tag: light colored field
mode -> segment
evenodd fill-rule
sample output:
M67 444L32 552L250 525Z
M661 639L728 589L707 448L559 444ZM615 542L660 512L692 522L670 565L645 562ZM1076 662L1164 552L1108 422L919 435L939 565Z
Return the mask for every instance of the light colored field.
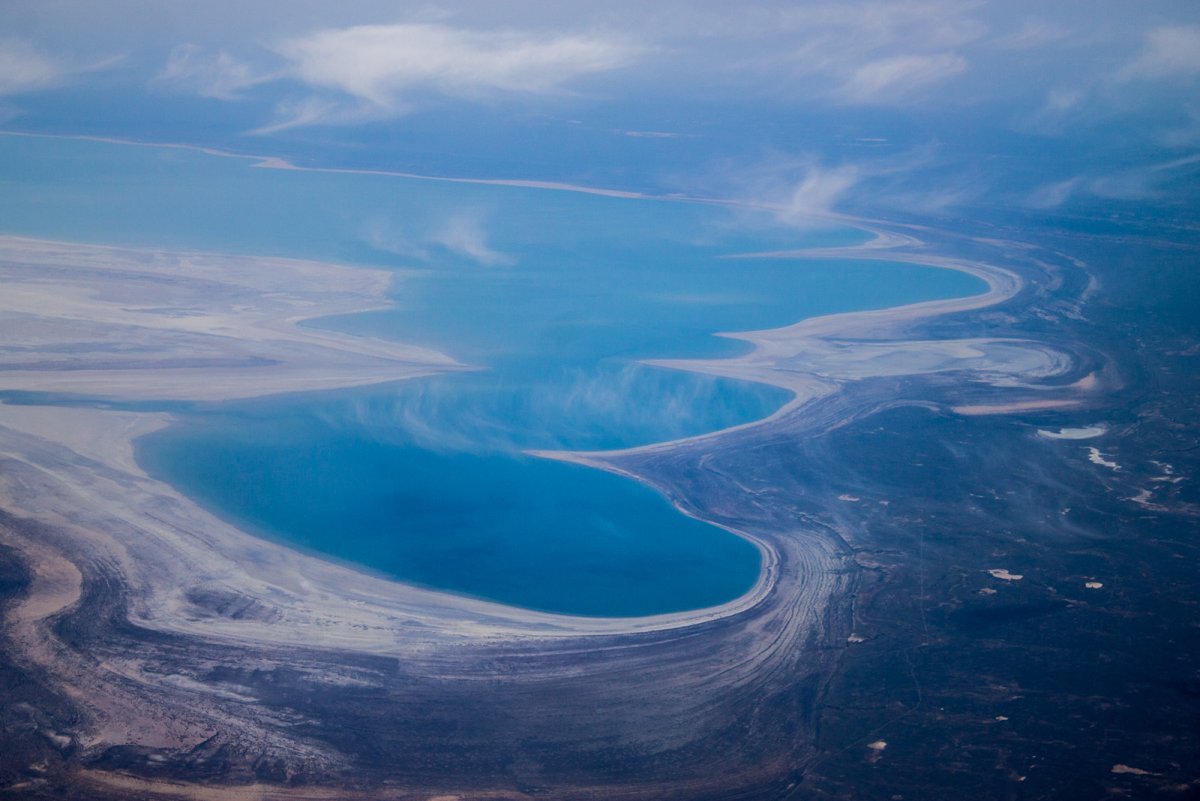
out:
M0 313L3 317L3 342L0 346L0 389L88 395L133 400L215 400L368 384L463 368L449 357L427 349L299 326L307 318L387 306L385 294L393 279L390 273L289 259L238 257L68 244L0 236Z

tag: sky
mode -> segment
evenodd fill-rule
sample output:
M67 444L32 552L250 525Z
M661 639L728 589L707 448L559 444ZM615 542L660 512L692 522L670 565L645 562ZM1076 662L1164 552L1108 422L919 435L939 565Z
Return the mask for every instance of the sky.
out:
M0 129L188 143L285 156L300 163L401 169L444 175L562 180L643 191L676 192L771 202L798 219L811 212L866 209L952 216L983 205L1054 214L1145 205L1187 217L1196 206L1200 151L1200 4L1193 2L983 2L938 0L749 2L457 2L447 3L182 0L6 0L0 7Z

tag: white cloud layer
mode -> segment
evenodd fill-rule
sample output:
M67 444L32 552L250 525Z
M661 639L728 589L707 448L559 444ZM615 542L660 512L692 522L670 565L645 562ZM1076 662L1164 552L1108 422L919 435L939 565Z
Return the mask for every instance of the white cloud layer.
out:
M970 201L987 178L1017 201L1046 209L1090 197L1140 197L1186 188L1186 180L1132 169L1138 163L1166 163L1200 145L1200 6L1186 0L1094 0L1086 6L1022 0L662 0L610 0L602 5L530 0L500 4L486 0L443 0L427 8L385 0L289 0L286 16L274 4L229 0L177 5L156 0L111 0L101 5L73 0L74 14L44 0L4 0L0 8L0 54L0 118L53 106L5 98L74 82L110 53L129 53L128 68L109 77L109 88L140 89L154 72L152 83L245 105L222 119L210 103L205 112L229 126L244 126L249 112L262 135L305 126L375 123L420 110L447 111L431 99L446 96L498 107L512 100L545 114L481 113L489 124L512 125L558 138L549 165L595 130L616 131L642 153L663 152L658 180L705 195L722 194L700 178L732 160L752 161L766 153L806 153L803 159L786 158L761 193L794 217L898 197L906 208L936 208ZM416 237L417 248L501 264L474 222L467 220ZM924 197L883 159L888 153L914 174L936 175L940 190ZM966 156L972 136L991 131L990 146L1015 148L987 163ZM621 182L620 169L581 162L571 181ZM1054 152L1019 182L1006 173L1013 158ZM527 157L524 143L511 135L499 146L479 133L479 148L510 147ZM552 126L566 114L587 122L567 135ZM706 164L669 158L685 150L708 155ZM1122 169L1089 166L1088 150ZM716 174L736 194L748 187ZM904 157L930 147L928 161ZM461 127L462 108L448 109Z
M288 60L287 74L311 86L343 92L382 109L402 109L407 93L417 89L430 88L448 95L476 97L495 91L510 93L542 93L559 91L574 78L624 67L636 59L639 50L631 44L597 36L577 35L540 35L511 31L471 31L438 24L396 24L327 29L285 41L276 50Z

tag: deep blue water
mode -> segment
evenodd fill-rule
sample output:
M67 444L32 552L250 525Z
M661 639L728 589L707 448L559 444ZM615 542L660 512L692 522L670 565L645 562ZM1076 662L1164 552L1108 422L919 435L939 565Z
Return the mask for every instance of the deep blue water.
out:
M982 282L963 274L912 265L729 258L750 251L860 242L864 234L854 230L796 231L764 215L700 204L611 198L585 194L385 177L257 169L242 161L181 151L81 142L0 137L0 224L6 232L71 240L333 259L395 270L394 309L308 323L434 347L480 369L367 389L222 404L177 412L180 423L138 442L138 457L150 473L171 482L212 510L269 537L409 582L536 609L599 616L641 615L705 607L733 599L754 584L761 560L751 543L678 513L657 493L619 476L523 455L525 449L607 449L675 439L762 418L787 400L779 389L639 365L638 359L725 356L745 346L711 334L774 327L815 315L982 292Z
M738 597L754 582L759 562L757 551L740 537L680 514L653 491L625 478L583 467L501 451L431 450L408 443L405 431L355 423L351 405L386 404L386 389L242 405L211 416L200 415L138 443L141 464L257 533L408 581L535 609L587 615L620 616L698 608Z

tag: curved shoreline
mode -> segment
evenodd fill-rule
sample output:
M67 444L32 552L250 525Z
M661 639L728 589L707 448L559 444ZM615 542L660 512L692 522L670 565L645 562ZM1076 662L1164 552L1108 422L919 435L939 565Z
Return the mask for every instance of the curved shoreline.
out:
M922 245L916 238L844 215L831 214L827 217L869 232L874 236L859 246L741 254L730 258L834 258L905 262L960 271L984 280L990 291L978 295L912 304L898 307L819 316L776 329L717 335L751 342L751 352L735 357L692 360L649 360L646 364L774 385L793 393L790 401L765 418L718 431L611 452L564 452L528 451L531 455L569 461L617 472L642 483L653 483L614 466L612 460L624 454L654 453L694 442L704 442L781 419L814 400L836 390L837 382L813 373L805 375L774 370L770 361L778 358L780 340L803 344L859 332L870 323L886 327L874 335L881 335L922 318L999 303L1019 291L1019 277L999 268L924 254L902 254L893 251ZM517 620L546 614L550 618L576 621L567 631L632 632L686 626L736 614L757 605L771 588L777 556L763 540L734 526L717 524L686 511L679 503L672 502L679 511L718 526L754 544L762 558L758 579L746 593L724 604L687 611L630 618L591 618L540 612L444 593L466 604L481 603L490 608L516 610ZM434 176L380 170L298 167L276 157L242 154L188 144L134 142L115 138L48 135L57 138L130 146L189 150L211 156L253 161L255 166L321 172L374 174L413 179L577 192L634 199L753 206L764 210L771 206L707 198L659 196L552 182ZM299 330L310 332L310 341L340 337L343 351L356 341L363 350L376 340L298 328L297 322L333 313L368 310L379 305L343 306L291 314L265 327L275 334L285 327L291 337ZM389 379L377 376L302 381L283 385L254 376L255 395L347 387ZM188 400L229 398L215 382L177 386L175 376L170 376L170 396ZM416 377L464 367L443 354L426 355L415 349L426 364L393 377ZM94 387L96 377L81 371L55 377L58 392ZM46 373L27 376L28 385L4 388L45 389ZM3 135L43 138L47 135L0 131ZM371 293L381 295L382 272L372 286ZM252 258L264 262L301 263L297 260ZM366 268L340 266L368 275L377 272ZM596 621L621 621L617 627L592 624ZM129 387L118 385L111 394L118 397ZM221 258L211 254L184 254L196 258ZM408 347L386 343L382 350L401 349ZM153 397L165 397L162 381ZM108 248L113 253L136 252L132 249ZM397 579L396 583L413 590L420 590Z
M529 455L572 462L621 474L662 491L662 487L618 465L622 457L666 452L697 443L711 442L734 433L767 425L793 414L808 403L836 392L842 378L817 373L780 370L778 362L818 343L858 336L874 343L921 346L929 343L885 338L922 319L996 305L1014 297L1024 285L1014 272L997 267L927 254L890 253L891 249L921 244L910 236L889 236L875 226L876 238L860 246L741 254L731 258L853 258L914 263L964 272L984 280L990 289L981 294L880 309L839 313L809 318L781 328L719 335L750 342L754 346L749 353L723 358L689 360L650 360L647 364L769 384L791 391L792 399L767 418L683 439L656 443L615 451L528 451ZM493 632L567 636L582 634L617 634L676 629L736 615L757 606L774 587L779 556L765 540L739 528L704 519L672 499L673 505L682 513L723 528L753 543L763 557L759 577L750 590L727 603L702 609L632 618L591 618L540 612L416 587L387 579L372 579L404 587L405 606L429 607L428 595L445 597L449 602L437 605L488 619ZM280 321L293 330L299 321L327 313L325 309ZM64 244L9 238L27 245L70 249ZM301 386L275 387L278 392L312 388ZM129 249L101 247L97 248L117 255ZM371 593L376 601L393 593L378 591ZM191 504L172 488L169 492L176 500ZM328 561L332 566L364 576L359 572ZM181 393L178 397L195 398L194 386L191 394ZM429 368L409 375L428 375ZM150 480L139 468L138 479ZM315 337L340 336L321 333ZM324 563L320 557L306 557Z
M900 327L926 318L981 309L1000 304L1016 296L1024 285L1018 275L1002 268L931 256L879 255L879 249L886 246L872 242L859 247L765 252L744 254L734 258L775 258L798 259L832 258L903 262L958 271L982 279L989 289L977 295L921 302L888 308L820 315L777 328L745 332L718 332L717 336L749 342L752 346L750 353L709 359L644 359L643 364L771 385L789 391L793 397L768 417L685 438L608 451L527 450L530 455L588 464L590 459L651 452L689 442L701 442L770 423L794 412L808 402L836 390L818 379L804 380L802 376L783 374L772 365L787 349L800 350L819 340L844 339L852 335L878 337L885 330L898 331ZM895 344L919 344L897 339Z
M969 336L915 339L922 322L972 313L1016 300L1033 287L1033 268L1018 259L1013 267L923 252L920 240L875 226L876 239L852 248L744 254L742 258L862 258L913 262L970 272L989 283L982 295L810 318L778 329L727 335L752 342L751 352L730 358L651 363L783 386L795 394L788 404L764 420L682 440L605 453L537 453L619 473L658 489L682 512L739 534L764 552L763 568L753 590L721 607L642 618L579 618L523 610L422 589L378 578L256 538L216 518L171 488L146 476L131 458L132 439L167 422L164 414L112 410L0 406L0 506L14 518L0 523L0 540L13 544L39 577L6 624L22 659L78 703L86 719L62 735L80 754L99 754L114 745L147 749L151 756L185 765L206 743L217 742L255 758L260 753L315 767L321 777L351 775L356 766L335 741L296 733L291 720L309 715L306 699L320 694L358 704L356 692L365 687L367 706L359 714L375 712L372 692L410 693L439 721L439 703L462 703L459 722L472 720L481 705L527 736L555 739L564 715L586 722L585 732L561 734L564 748L587 749L606 737L626 747L667 754L701 741L723 715L747 714L772 703L770 678L781 673L821 688L848 633L845 608L833 601L856 586L852 536L842 515L827 521L760 499L762 477L739 473L741 452L766 435L800 438L825 432L883 409L896 400L886 382L947 374L956 385L971 384L997 409L1018 408L1031 397L1074 403L1097 389L1081 381L1066 387L1048 384L1075 367L1070 353L1025 339ZM255 384L279 364L303 365L306 354L358 359L353 375L403 377L417 370L460 369L442 356L296 326L305 313L275 297L249 339L244 368ZM279 392L337 385L321 372L281 370L270 386ZM200 314L186 320L198 348L231 317ZM710 752L697 745L695 763L712 768L735 760L717 737ZM304 273L312 283L285 281L288 291L320 293L329 277L320 264ZM811 736L802 709L780 730L788 732L788 750ZM88 247L41 243L59 254L74 252L92 270L100 269ZM294 677L294 695L278 701L277 671ZM79 618L88 635L68 641L59 628ZM214 281L229 279L229 264L200 264ZM277 280L303 263L267 259ZM379 302L368 280L347 303ZM498 745L486 726L471 742ZM746 687L761 692L746 713ZM205 366L189 391L207 387ZM471 795L452 781L447 793ZM266 694L254 678L268 675ZM419 725L409 741L422 745ZM613 715L597 705L615 703Z
M910 236L892 235L875 226L865 228L877 236L861 246L747 253L731 258L837 258L904 262L958 271L982 279L989 289L976 295L914 303L896 307L822 315L773 329L745 332L723 332L716 335L751 342L752 351L737 356L688 360L661 359L645 360L645 364L771 385L791 392L792 398L768 417L692 437L608 451L527 450L530 455L601 469L656 486L645 477L620 465L624 458L666 453L682 447L702 444L771 424L795 414L812 401L834 394L845 379L811 374L786 373L778 369L778 361L823 340L863 337L886 343L886 334L898 335L905 327L927 318L992 307L1016 297L1026 285L1017 273L1000 267L925 254L889 253L892 248L920 246L924 243ZM732 527L724 527L754 544L763 556L763 565L758 582L743 596L727 604L710 608L701 620L736 615L759 604L773 588L780 555L768 541ZM682 515L697 516L677 500L671 502ZM689 625L687 620L678 622L659 616L665 625ZM923 343L894 339L896 345Z
M1010 271L929 256L921 258L896 253L895 260L924 263L965 272L985 280L991 289L981 294L887 308L814 317L777 329L723 335L748 341L755 346L749 353L733 357L698 360L654 360L649 364L772 384L790 391L794 397L769 417L723 430L612 452L563 452L529 451L531 455L574 462L611 471L644 483L653 483L614 464L621 456L663 452L694 443L712 441L740 431L768 424L794 413L805 404L836 391L836 383L821 375L779 372L771 362L780 360L781 344L802 349L819 340L865 333L877 337L923 318L993 305L1014 296L1021 286L1018 278ZM672 501L680 512L723 528L753 543L763 558L757 581L746 593L724 604L695 610L630 618L592 618L541 612L420 588L387 579L377 579L406 589L403 593L372 592L376 602L390 595L431 594L453 600L441 605L485 617L505 631L546 634L548 629L559 636L589 633L615 634L676 629L739 614L758 605L774 586L779 555L764 540L736 527L706 520ZM893 254L882 254L878 239L859 247L747 254L738 258L867 258L887 261ZM306 338L360 339L299 328L295 324L314 315L306 312L268 326L275 334L283 327L301 331ZM4 241L59 251L72 249L62 244L12 238ZM177 388L178 397L194 399L198 388L194 385L185 390ZM357 570L313 556L306 557L364 576ZM428 599L407 598L403 606L428 606ZM267 394L271 383L255 378L258 394ZM129 249L99 247L94 249L118 256ZM297 391L310 386L277 386L274 391ZM96 378L77 372L70 377L90 383ZM408 374L413 377L439 370L431 366ZM185 498L172 488L169 493L179 502ZM371 293L380 291L381 282L373 282ZM150 480L138 467L138 479ZM406 346L396 347L407 354ZM90 251L93 246L77 246Z

